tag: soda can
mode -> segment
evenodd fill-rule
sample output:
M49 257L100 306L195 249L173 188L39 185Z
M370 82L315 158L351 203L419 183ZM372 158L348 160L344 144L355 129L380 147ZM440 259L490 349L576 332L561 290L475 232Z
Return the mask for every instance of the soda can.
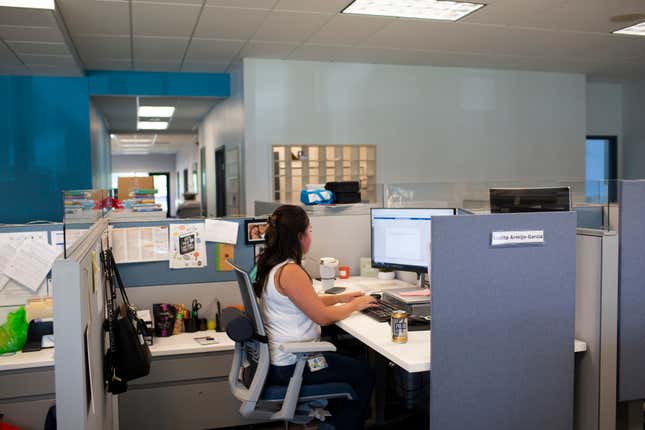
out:
M408 319L407 312L402 310L396 310L392 312L391 317L392 341L395 343L407 343L408 339Z

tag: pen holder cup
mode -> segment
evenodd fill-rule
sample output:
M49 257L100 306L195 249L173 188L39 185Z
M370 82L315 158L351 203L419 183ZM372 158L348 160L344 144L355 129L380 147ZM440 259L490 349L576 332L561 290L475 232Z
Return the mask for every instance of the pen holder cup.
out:
M199 327L199 322L198 320L193 318L189 318L189 319L184 320L184 328L185 332L190 333L198 331Z

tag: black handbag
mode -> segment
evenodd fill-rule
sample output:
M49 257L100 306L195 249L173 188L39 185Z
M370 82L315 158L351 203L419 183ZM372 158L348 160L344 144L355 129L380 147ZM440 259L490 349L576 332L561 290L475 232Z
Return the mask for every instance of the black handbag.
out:
M110 346L106 354L105 377L109 392L116 394L127 390L127 381L149 375L151 362L151 353L143 338L147 334L147 328L145 324L136 314L136 308L130 304L129 300L115 262L111 249L106 249L102 255L106 283L107 305L107 329L109 333ZM117 308L117 298L116 287L120 291L123 304Z

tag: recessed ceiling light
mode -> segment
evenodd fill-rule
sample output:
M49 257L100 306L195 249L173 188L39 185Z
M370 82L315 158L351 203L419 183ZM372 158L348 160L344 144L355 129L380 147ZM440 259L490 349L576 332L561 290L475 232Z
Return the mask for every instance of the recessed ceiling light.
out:
M460 2L441 0L356 0L341 12L341 13L388 16L406 18L414 18L440 20L456 21L468 15L485 6L485 4L464 2Z
M641 22L641 23L634 25L618 30L614 31L613 34L627 35L644 36L645 36L645 22Z
M55 0L0 0L0 7L7 7L30 8L36 9L40 9L55 10Z
M139 106L138 111L138 117L160 117L167 118L172 117L176 107L171 106Z
M137 129L142 130L166 130L168 126L168 122L162 121L138 121L137 125Z
M125 149L134 148L150 148L153 146L152 142L148 143L137 143L125 144L121 144L120 147Z
M119 139L119 142L122 143L152 143L153 139L149 139L133 138L127 138L123 139Z

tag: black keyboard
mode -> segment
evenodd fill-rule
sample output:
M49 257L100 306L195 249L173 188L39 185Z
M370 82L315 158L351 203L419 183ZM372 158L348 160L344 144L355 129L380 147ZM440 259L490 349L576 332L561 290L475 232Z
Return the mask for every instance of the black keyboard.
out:
M398 309L387 303L377 299L378 306L364 309L360 312L380 322L386 322L390 320L392 312Z

